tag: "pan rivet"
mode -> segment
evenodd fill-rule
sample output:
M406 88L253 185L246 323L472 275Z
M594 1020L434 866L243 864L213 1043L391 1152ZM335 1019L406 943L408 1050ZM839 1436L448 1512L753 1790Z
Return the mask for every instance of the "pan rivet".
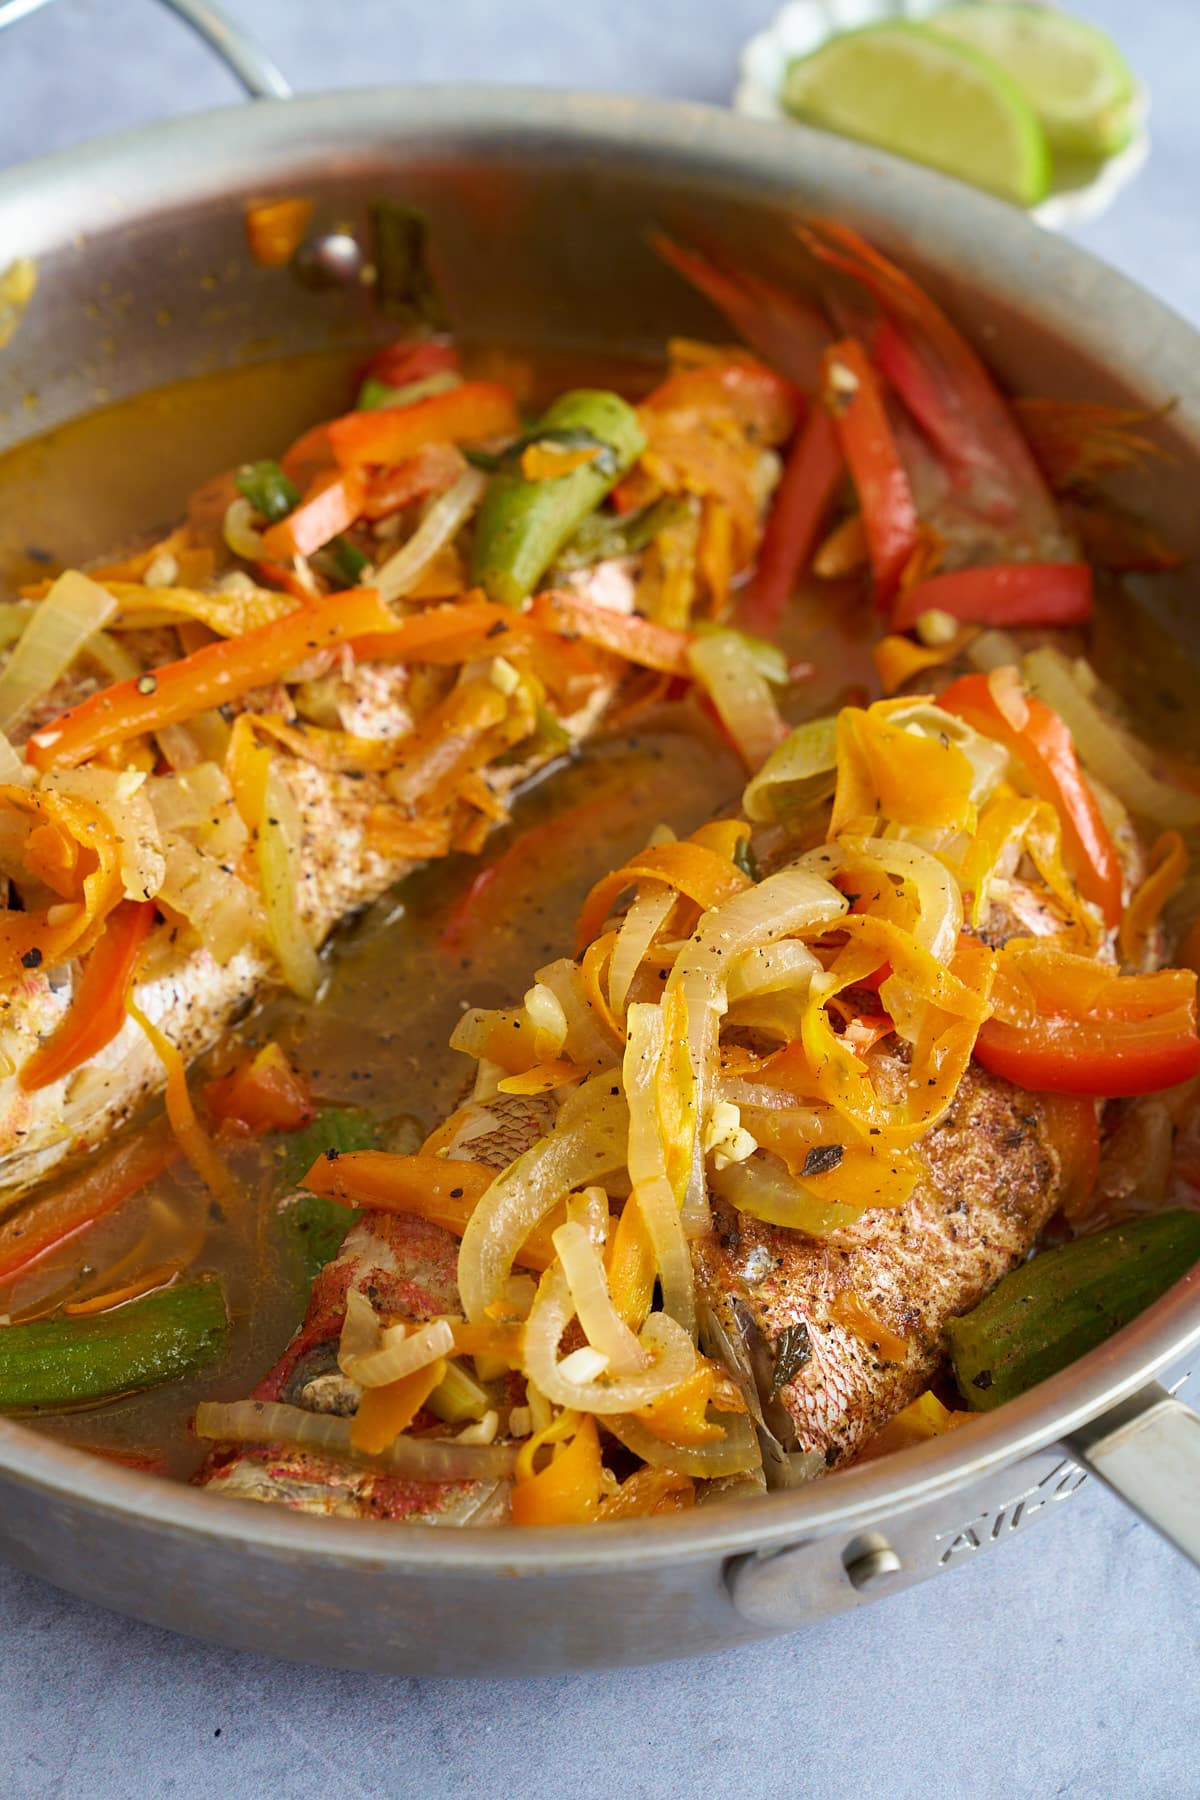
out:
M347 232L335 231L311 237L300 246L293 261L293 271L302 285L317 290L353 286L359 283L363 273L364 261L363 251L355 238Z
M875 1586L889 1579L901 1571L903 1565L900 1557L893 1547L877 1533L870 1533L853 1541L843 1554L843 1565L849 1581L859 1591Z

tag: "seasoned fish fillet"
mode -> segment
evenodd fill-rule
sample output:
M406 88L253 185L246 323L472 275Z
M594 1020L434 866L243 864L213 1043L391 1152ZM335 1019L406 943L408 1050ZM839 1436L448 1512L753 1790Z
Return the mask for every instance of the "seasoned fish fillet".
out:
M831 1243L759 1222L716 1201L711 1232L694 1244L693 1257L709 1338L755 1382L769 1427L787 1450L818 1454L829 1468L848 1461L883 1424L927 1388L945 1354L945 1323L976 1305L1000 1277L1024 1258L1061 1200L1061 1164L1041 1101L972 1066L960 1087L953 1109L919 1144L922 1176L909 1202L897 1209L870 1208ZM839 1321L830 1308L843 1293L853 1293L886 1330L905 1340L902 1350L871 1342Z
M67 1156L92 1150L164 1086L164 1068L144 1032L132 1019L89 1064L29 1094L22 1090L16 1075L38 1044L58 1026L70 1006L78 963L50 971L32 970L0 1002L0 1143L0 1202L14 1199L49 1176ZM353 775L325 770L279 749L274 757L294 800L303 831L300 915L314 941L322 941L345 916L367 905L419 865L414 859L383 856L368 840L366 822L372 808L389 800L382 776L371 772ZM261 988L279 978L267 947L249 944L222 961L171 923L160 923L151 935L134 994L136 1004L189 1061L213 1047ZM412 726L394 672L390 694L380 692L380 669L364 665L343 678L339 712L345 729L397 738ZM582 706L559 721L575 743L592 733L613 694L612 680L598 681ZM517 788L557 754L545 751L488 772L488 784L498 801Z

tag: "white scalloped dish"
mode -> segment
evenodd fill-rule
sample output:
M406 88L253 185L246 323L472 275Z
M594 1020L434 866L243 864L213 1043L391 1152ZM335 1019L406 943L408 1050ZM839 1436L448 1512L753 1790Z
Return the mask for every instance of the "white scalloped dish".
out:
M738 82L732 103L735 110L751 117L780 121L789 119L778 98L790 62L813 52L835 35L897 18L925 20L937 11L944 0L790 0L763 31L748 40L741 53ZM1099 216L1144 166L1150 149L1145 92L1139 89L1137 126L1129 143L1117 155L1100 161L1056 161L1054 188L1050 195L1030 211L1030 216L1049 229L1057 230Z

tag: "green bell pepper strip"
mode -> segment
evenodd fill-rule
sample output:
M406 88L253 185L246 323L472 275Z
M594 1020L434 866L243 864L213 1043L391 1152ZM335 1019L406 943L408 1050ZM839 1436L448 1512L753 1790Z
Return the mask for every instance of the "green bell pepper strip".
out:
M213 1276L145 1295L105 1313L86 1317L58 1317L0 1328L0 1413L71 1407L145 1389L187 1375L216 1360L224 1352L228 1335L228 1317L221 1283Z
M645 437L635 410L614 393L601 390L575 390L560 397L522 443L563 440L563 433L580 434L576 442L593 442L600 448L593 460L557 477L531 481L522 474L519 460L505 454L488 485L476 520L471 576L493 602L519 608L585 518L596 509L645 448Z

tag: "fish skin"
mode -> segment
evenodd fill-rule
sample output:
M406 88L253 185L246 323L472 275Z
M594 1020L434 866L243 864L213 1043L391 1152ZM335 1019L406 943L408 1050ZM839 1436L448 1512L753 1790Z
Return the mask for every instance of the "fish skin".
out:
M1022 1261L1061 1200L1063 1168L1040 1100L971 1065L949 1113L915 1148L923 1170L910 1200L902 1208L870 1208L852 1225L823 1240L760 1223L715 1200L712 1231L692 1245L699 1299L756 1377L768 1424L788 1449L819 1456L827 1469L845 1465L881 1426L928 1387L944 1358L946 1322L976 1305L998 1279ZM831 1305L842 1290L853 1290L874 1318L907 1342L902 1359L891 1360L832 1316ZM809 1358L775 1394L770 1391L775 1349L782 1331L800 1325L808 1330Z
M0 1080L0 1211L52 1175L67 1158L93 1151L162 1090L165 1078L163 1066L140 1027L131 1020L89 1064L30 1094L21 1090L16 1072L67 1014L80 965L73 963L48 971L33 971L0 1000L0 1065L10 1069ZM420 865L419 860L385 858L367 842L366 819L373 806L389 800L382 776L334 774L277 749L276 762L296 802L303 831L300 913L315 940L323 941L342 919L372 903ZM151 933L133 998L146 1016L191 1061L215 1046L259 992L279 979L267 948L248 945L223 964L195 940L177 950L178 928L164 921ZM339 682L338 715L351 718L356 693L370 706L372 729L384 736L379 671L367 664ZM577 745L592 734L612 697L616 684L605 676L577 709L559 721ZM555 758L547 753L489 771L489 786L503 799ZM395 736L407 729L409 714L397 692L393 699Z

